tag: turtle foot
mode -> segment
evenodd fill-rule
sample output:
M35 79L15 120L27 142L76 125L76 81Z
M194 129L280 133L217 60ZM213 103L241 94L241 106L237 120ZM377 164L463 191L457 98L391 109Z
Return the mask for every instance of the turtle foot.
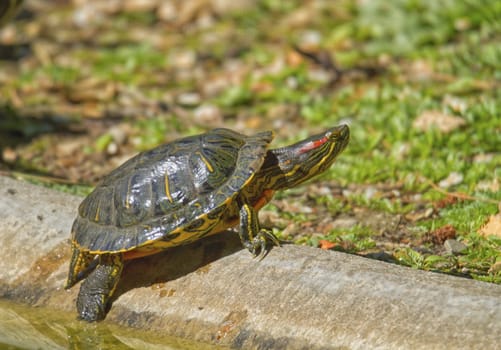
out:
M99 293L95 294L88 292L82 292L82 288L77 299L78 320L79 319L89 322L93 322L103 320L105 317L108 309L109 309L105 300L105 296Z
M257 235L251 240L245 243L246 248L250 251L254 258L256 258L260 261L266 256L269 251L269 247L270 243L275 246L280 246L280 242L276 236L269 230L261 229Z

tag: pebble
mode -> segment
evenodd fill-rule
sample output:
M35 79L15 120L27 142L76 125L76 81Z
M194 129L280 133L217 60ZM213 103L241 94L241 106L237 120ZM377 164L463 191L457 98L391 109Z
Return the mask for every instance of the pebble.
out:
M342 228L346 229L351 228L357 225L359 222L356 218L352 217L342 216L343 217L336 218L334 221L334 226L337 228Z
M289 89L294 90L298 88L299 87L299 83L296 77L293 77L291 76L286 79L286 84Z
M218 125L222 125L223 121L223 115L221 110L217 106L209 104L203 104L195 109L193 112L194 117L197 122L203 124L208 124L212 126Z
M117 154L119 149L117 144L114 142L112 142L108 144L106 148L106 153L109 155L115 155Z
M197 59L195 51L191 50L186 50L188 51L184 51L173 53L171 59L174 66L180 69L192 69L195 65L197 63Z
M94 2L84 3L76 6L73 12L72 20L74 25L83 28L89 27L100 24L105 21L105 16L102 9Z
M194 106L198 105L201 101L201 99L200 94L199 94L195 92L186 92L177 96L177 101L180 105L187 106Z
M466 245L454 239L447 239L444 243L444 247L447 253L455 255L461 254L464 250L468 249Z
M16 151L13 149L8 147L3 150L2 155L3 160L7 163L13 163L17 160L18 156Z
M178 11L174 3L169 1L164 1L166 2L161 2L157 9L157 10L156 14L158 19L165 22L171 22L175 21L178 15Z
M62 140L57 144L56 148L57 156L60 157L69 157L73 156L80 151L81 151L82 147L83 147L82 140L78 139L72 139L68 140Z
M258 1L254 0L235 0L231 1L225 0L213 0L210 2L212 6L214 11L218 14L225 14L235 12L243 12L249 10L258 5Z
M453 131L457 129L466 124L465 119L454 115L446 114L436 110L426 110L414 119L413 123L413 127L418 130L425 132L430 130L434 128L441 132L445 134Z
M316 48L320 47L322 40L322 35L320 32L313 30L308 30L302 33L301 34L299 40L299 44L302 48L309 49Z
M128 0L122 2L123 9L127 12L142 12L153 11L158 5L158 1L156 0Z
M114 140L117 145L121 145L124 144L127 138L127 133L125 129L124 131L124 128L120 126L112 126L108 131L108 133L112 136L113 142Z
M377 189L374 187L367 187L364 192L364 194L363 194L366 200L370 200L370 199L374 198L377 192Z
M329 82L331 78L331 73L323 69L310 69L307 74L309 79L313 81L321 84L325 84Z
M492 161L494 157L494 153L482 153L473 156L473 162L476 163L488 163Z
M442 188L448 188L455 185L462 183L464 177L462 173L456 172L451 172L448 176L448 177L440 181L438 185Z
M10 45L14 44L17 40L17 33L16 29L14 25L7 25L5 28L0 31L0 42L4 45Z

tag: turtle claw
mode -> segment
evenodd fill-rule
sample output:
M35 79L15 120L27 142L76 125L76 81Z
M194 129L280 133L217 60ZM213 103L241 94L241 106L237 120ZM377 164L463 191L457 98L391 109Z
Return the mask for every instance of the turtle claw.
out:
M254 258L257 258L260 262L268 254L269 250L267 247L269 242L276 246L280 246L280 242L277 238L271 231L262 229L254 239L250 243L250 250Z

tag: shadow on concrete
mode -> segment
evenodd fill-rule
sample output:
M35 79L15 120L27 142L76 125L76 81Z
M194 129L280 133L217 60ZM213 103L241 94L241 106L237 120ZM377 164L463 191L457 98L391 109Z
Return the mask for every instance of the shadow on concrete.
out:
M127 261L123 271L119 284L110 304L111 304L122 295L133 289L143 287L148 287L154 284L168 282L189 274L198 270L202 273L206 270L210 268L210 263L243 249L242 245L237 232L231 231L225 231L212 236L208 237L187 245L170 248L160 253L138 259Z

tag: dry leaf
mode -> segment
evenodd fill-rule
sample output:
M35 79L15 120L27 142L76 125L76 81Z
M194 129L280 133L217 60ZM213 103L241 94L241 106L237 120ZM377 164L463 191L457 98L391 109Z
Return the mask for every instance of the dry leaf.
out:
M451 172L446 178L440 181L438 185L442 188L448 188L455 185L462 183L464 177L463 174L456 172Z
M127 12L144 12L151 11L155 10L158 5L158 1L154 0L128 0L122 2L123 10Z
M429 218L433 215L435 209L431 208L425 208L425 209L413 211L405 215L405 219L414 222Z
M489 274L496 274L501 272L501 261L499 261L491 265L491 266L488 271Z
M336 246L336 243L331 242L327 240L319 240L319 245L321 249L327 250L332 248Z
M412 63L410 67L410 71L409 73L412 80L424 81L429 80L432 78L435 73L432 67L432 63L422 60L417 60Z
M413 127L419 130L423 131L427 131L433 128L436 128L440 131L444 133L448 133L458 128L466 123L465 120L459 117L446 114L439 111L431 110L422 112L413 122Z
M455 239L456 237L457 231L452 225L448 224L446 225L441 227L429 233L429 240L433 243L437 245L443 245L446 240L451 239Z
M67 92L67 96L68 100L74 103L97 102L107 102L113 99L116 94L117 89L114 83L109 83L93 77L92 77L76 82Z
M104 114L104 109L102 105L96 103L92 103L88 102L90 103L85 103L81 105L80 111L81 115L87 118L102 118Z
M500 184L498 179L496 178L495 178L491 181L480 181L476 186L476 190L481 191L487 191L496 192L500 190Z
M488 221L484 226L480 228L479 233L484 236L488 236L493 235L501 237L501 214L497 213L499 214L491 215Z
M464 100L454 96L446 95L443 100L442 103L450 108L455 112L459 113L463 113L467 110L468 106L466 102Z

